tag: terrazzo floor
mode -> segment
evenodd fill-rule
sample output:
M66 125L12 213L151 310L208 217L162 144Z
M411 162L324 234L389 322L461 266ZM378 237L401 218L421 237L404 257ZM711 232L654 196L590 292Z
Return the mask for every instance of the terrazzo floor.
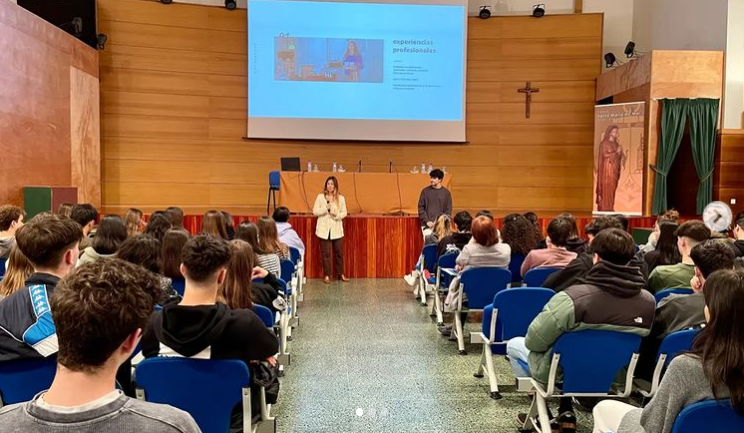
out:
M279 402L271 411L277 416L277 432L517 432L514 416L529 409L529 399L516 391L509 363L502 357L495 357L495 363L503 398L497 401L490 398L487 378L477 379L473 377L480 361L481 345L467 344L467 356L457 355L457 344L440 335L428 310L414 301L411 288L401 279L365 279L326 285L320 280L307 280L304 302L300 306L300 323L290 344L291 361L281 382ZM580 433L591 433L591 414L577 409ZM467 329L479 330L480 324L469 323Z

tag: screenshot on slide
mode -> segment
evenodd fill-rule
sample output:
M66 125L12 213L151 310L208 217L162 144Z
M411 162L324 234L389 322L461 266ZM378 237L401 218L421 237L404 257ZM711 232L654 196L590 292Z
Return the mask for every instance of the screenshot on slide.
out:
M304 1L249 0L248 8L248 137L261 138L446 141L465 141L465 54L467 9L465 3L419 4Z

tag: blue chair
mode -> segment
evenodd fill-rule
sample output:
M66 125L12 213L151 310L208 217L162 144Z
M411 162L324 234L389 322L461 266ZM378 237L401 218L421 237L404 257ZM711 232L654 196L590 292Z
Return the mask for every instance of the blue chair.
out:
M299 250L300 249L298 249L294 247L289 247L290 255L290 259L296 266L301 260L301 254Z
M673 288L669 289L662 290L654 294L657 306L661 300L667 297L672 294L676 294L689 295L694 293L692 289L688 288Z
M172 281L172 285L174 289L179 295L183 297L185 289L185 279L173 279Z
M483 313L481 338L483 342L483 350L480 365L474 376L480 378L485 374L489 379L492 399L501 399L493 362L493 354L506 355L506 345L511 338L525 336L530 325L555 293L551 289L539 288L523 288L519 287L501 291L496 294L492 304L486 306Z
M271 310L267 307L258 304L254 304L253 309L254 313L259 317L267 328L273 329L275 323L274 320L274 315Z
M736 413L731 406L730 400L726 399L724 400L707 400L698 402L685 407L678 415L672 427L671 433L719 433L744 432L744 417Z
M52 356L42 359L30 359L0 362L0 407L7 405L28 401L40 392L48 389L52 383L56 372L56 356Z
M290 282L295 271L295 264L289 259L281 259L280 264L281 273L280 278L287 282Z
M462 355L466 355L464 336L464 326L461 315L463 313L481 311L488 305L492 304L494 297L500 292L508 288L511 281L511 274L509 270L495 267L483 267L464 270L460 276L460 285L461 295L458 297L457 308L454 315L455 323L453 331L457 339L458 347L458 353ZM467 297L467 307L462 306L464 297Z
M530 410L522 429L526 430L537 429L543 433L551 433L547 404L547 399L578 396L587 397L614 397L627 398L631 393L633 375L637 361L641 337L633 334L614 331L585 330L565 333L558 338L553 348L553 353L548 382L546 386L533 379L530 380L535 392ZM625 389L620 393L611 393L612 384L620 372L627 367L625 379ZM562 369L562 380L559 376L559 368ZM539 429L537 425L537 418L539 418ZM556 386L560 383L560 389Z
M273 197L273 209L276 210L276 191L280 190L280 171L269 171L269 186L267 202L267 214L270 214L270 205Z
M432 308L431 316L436 316L438 326L444 326L443 317L442 300L441 298L442 294L447 292L448 288L448 284L451 278L446 274L445 270L454 270L459 253L450 253L448 254L443 254L437 261L437 268L435 274L430 278L429 283L434 285L434 304Z
M521 283L522 281L521 271L521 267L524 261L526 256L523 254L512 254L510 259L509 268L512 275L512 283ZM512 284L512 286L517 286L514 284Z
M0 279L1 281L6 272L6 265L7 259L5 258L0 258Z
M561 270L557 268L535 268L530 270L525 274L524 278L524 282L525 286L530 287L542 287L544 283L550 275Z
M304 283L304 260L300 251L300 250L294 247L289 247L290 255L290 259L295 265L295 271L297 278L296 297L297 301L302 301L302 291ZM295 309L296 311L296 304Z
M428 270L430 275L434 276L436 271L437 261L437 247L436 243L431 245L427 245L423 247L419 263L417 266L418 282L417 292L422 306L427 306L427 289L430 284L425 277L426 273L425 271Z
M252 432L250 372L244 361L234 360L210 360L183 358L157 357L143 360L136 367L137 399L170 405L188 412L194 418L203 433L224 433L230 430L231 413L234 407L242 402L243 431ZM268 408L261 404L262 422L273 423L276 421L268 415Z
M657 354L657 363L653 374L650 391L640 390L640 393L645 397L649 398L654 396L657 391L663 373L674 358L683 352L691 350L694 339L700 331L699 329L691 329L673 332L667 335L663 340Z

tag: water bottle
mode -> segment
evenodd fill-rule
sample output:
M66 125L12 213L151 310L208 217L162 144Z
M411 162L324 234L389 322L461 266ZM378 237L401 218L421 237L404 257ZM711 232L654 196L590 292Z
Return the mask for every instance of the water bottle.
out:
M308 159L307 166L307 172L312 172L313 170L312 162L309 160Z
M313 169L314 172L319 172L319 169L317 164L314 164Z
M334 173L337 172L338 168L337 163L336 161L333 162L333 166L332 170Z
M423 161L421 164L421 169L420 173L426 173L426 165Z

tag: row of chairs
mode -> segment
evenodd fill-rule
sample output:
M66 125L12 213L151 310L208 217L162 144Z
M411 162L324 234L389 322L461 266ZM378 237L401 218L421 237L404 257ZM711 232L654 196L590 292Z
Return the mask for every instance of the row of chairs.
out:
M670 334L663 341L657 355L656 365L650 386L633 380L641 341L640 336L610 331L587 330L568 333L561 336L554 347L548 384L542 384L530 378L517 380L517 390L534 392L533 402L523 428L527 430L541 427L540 432L550 432L547 405L549 399L562 397L587 396L627 398L634 389L647 399L655 395L664 371L675 356L690 349L698 330L685 330ZM524 279L528 287L517 287L510 270L494 268L468 269L460 274L461 294L454 316L455 324L453 332L457 337L459 353L465 354L463 325L460 319L460 313L483 310L482 332L471 333L471 342L483 344L481 361L474 377L488 376L492 398L501 399L494 367L494 355L506 355L506 342L515 337L524 337L530 324L556 292L540 287L555 269L538 269L529 271ZM441 296L447 293L451 279L458 274L453 271L456 254L442 256L437 261L435 247L433 252L425 247L419 262L419 282L416 293L423 305L427 304L427 295L433 295L434 304L432 310L439 325L443 325ZM730 407L730 403L724 402L703 402L687 407L678 418L672 433L686 433L696 431L710 431L709 423L700 424L707 414L715 414L731 429L722 431L744 431L744 418L737 416ZM690 289L669 289L655 294L657 303L673 293L690 294ZM625 389L612 391L612 383L625 368ZM463 307L463 295L467 297L467 308ZM432 275L428 279L424 277L424 269Z

